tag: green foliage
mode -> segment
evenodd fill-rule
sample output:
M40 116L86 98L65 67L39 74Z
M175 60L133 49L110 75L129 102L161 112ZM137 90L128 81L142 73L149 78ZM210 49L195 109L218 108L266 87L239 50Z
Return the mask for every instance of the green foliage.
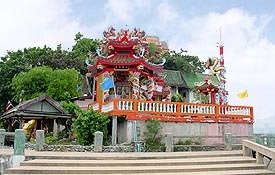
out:
M18 103L21 98L27 99L25 100L31 99L40 95L47 92L48 86L51 80L51 77L52 69L45 67L41 67L37 68L34 68L27 72L23 72L19 74L13 78L12 85L14 89L15 94L14 98Z
M170 70L175 70L184 72L195 73L200 73L204 72L204 67L203 69L202 63L197 56L183 55L182 56L182 52L178 53L177 53L174 51L173 51L169 53L165 53L163 57L166 58L166 63L164 64L164 68Z
M38 47L26 48L22 50L14 51L8 51L4 57L1 57L0 66L0 108L0 113L2 113L6 102L9 100L13 99L13 91L11 83L14 76L22 72L26 72L34 67L41 66L45 66L49 67L53 69L64 69L73 68L78 71L85 69L83 60L75 53L68 51L62 50L61 45L57 45L56 51L46 46L42 47Z
M171 98L171 101L174 102L184 102L185 100L183 96L181 94L177 93L175 94L173 94Z
M68 139L60 138L52 133L47 133L45 137L45 143L49 145L70 145L75 144L74 140Z
M107 137L107 124L109 123L109 119L108 116L102 113L97 112L93 111L86 111L82 110L77 112L77 116L78 116L73 122L73 130L77 137L77 140L80 144L85 145L90 145L93 143L94 139L94 134L96 131L100 131L103 132L105 141Z
M83 38L83 35L81 33L77 33L75 37L75 42L76 42L74 46L73 47L72 53L78 57L82 60L85 60L87 57L89 53L95 53L97 48L99 47L99 40L92 39L88 38Z
M194 97L195 101L200 101L198 102L208 104L209 102L209 96L207 95L201 94L203 93L199 93L195 91L194 92Z
M45 136L45 143L49 145L56 145L58 141L57 135L56 137L53 133L47 133Z
M78 113L82 111L82 109L76 104L72 102L62 101L61 104L62 107L67 110L68 113L74 118L76 118Z
M77 91L77 86L79 83L79 78L78 72L72 69L66 69L60 70L56 69L58 70L53 71L51 75L51 79L52 78L50 82L47 90L47 94L53 98L58 101L66 100L70 99L79 95Z
M161 56L163 51L157 46L153 43L149 43L148 46L148 57L150 61L156 64L160 63L162 61Z
M187 139L189 140L186 140L182 141L184 140L180 140L174 144L177 145L201 145L201 142L197 140Z
M27 72L23 72L14 77L12 81L12 86L14 90L14 98L18 103L22 99L28 100L38 96L42 94L47 94L57 101L67 100L78 95L77 89L76 88L79 82L78 77L78 73L74 70L70 69L60 70L53 70L47 67L37 67L32 69Z
M145 149L148 151L158 151L162 150L163 146L163 144L161 142L163 135L161 133L162 125L161 127L161 122L158 120L150 120L146 121L146 129L143 134L144 134Z
M4 129L4 122L1 118L0 121L0 129Z
M76 104L75 103L66 101L62 101L61 104L61 105L72 117L74 119L78 117L78 114L82 112L82 109ZM67 120L66 127L63 131L59 133L59 138L67 138L65 137L69 136L73 135L72 126L71 128L72 122L72 120ZM64 135L63 137L60 135ZM62 133L63 132L65 133Z
M62 139L60 140L55 144L60 145L76 145L76 144L75 140L70 139L66 138L68 139Z

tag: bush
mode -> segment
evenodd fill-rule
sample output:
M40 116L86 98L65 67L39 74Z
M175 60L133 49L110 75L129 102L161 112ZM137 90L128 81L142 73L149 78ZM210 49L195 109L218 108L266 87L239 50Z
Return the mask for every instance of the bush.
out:
M107 135L108 134L107 125L109 123L109 119L108 116L102 113L97 112L93 111L86 111L82 110L76 113L78 117L73 121L73 130L76 135L77 140L80 144L85 145L90 145L93 143L94 139L94 134L96 131L100 131L103 132L104 136L104 140L106 141Z
M201 145L201 142L197 140L187 139L189 140L182 141L184 140L180 140L174 144L177 145Z
M65 131L64 132L72 133L73 132L76 136L76 138L79 144L86 145L90 145L93 143L94 139L94 134L97 130L103 132L104 136L104 142L108 141L107 140L107 133L108 135L107 124L109 123L109 119L108 116L102 113L96 112L91 110L89 111L83 110L78 106L74 103L70 102L61 102L62 107L66 109L71 115L73 119L72 123L72 127L73 131L70 131L71 128L69 128ZM60 138L62 138L62 135L66 135L68 133L60 133Z
M77 116L77 112L78 113L83 110L76 104L72 102L70 102L62 101L61 104L62 107L67 110L68 113L74 118L78 117Z
M67 120L65 123L65 129L63 130L59 133L58 134L58 138L61 139L65 138L69 138L73 135L72 126L71 128L72 124L72 120L73 119L77 118L79 112L80 114L82 110L78 105L74 104L76 103L63 101L62 100L61 105L62 107L67 110L67 112L71 115L72 119L71 119Z
M49 145L56 145L58 141L58 138L51 132L52 133L47 133L45 136L45 143Z
M51 131L51 133L47 133L45 137L45 143L49 145L70 145L75 144L75 141L67 138L59 139L58 136L54 135ZM30 141L31 143L34 141Z
M175 94L173 94L171 98L171 101L174 102L184 102L185 101L183 96L181 94L177 93Z
M162 151L164 147L164 146L161 142L163 135L161 133L162 125L161 127L161 122L158 120L150 120L146 121L146 129L144 133L145 150L148 151Z

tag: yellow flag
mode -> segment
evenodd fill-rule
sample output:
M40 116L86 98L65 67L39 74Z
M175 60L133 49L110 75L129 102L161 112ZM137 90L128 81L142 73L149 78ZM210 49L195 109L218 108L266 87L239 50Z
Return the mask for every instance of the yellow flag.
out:
M244 98L248 97L248 91L246 90L244 91L239 93L236 95L240 98Z

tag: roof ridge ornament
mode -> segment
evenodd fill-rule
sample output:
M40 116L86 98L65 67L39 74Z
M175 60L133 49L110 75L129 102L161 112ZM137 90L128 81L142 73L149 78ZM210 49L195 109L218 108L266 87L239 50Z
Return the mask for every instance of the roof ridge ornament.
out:
M129 29L121 29L117 34L115 30L111 25L106 32L105 30L103 33L103 43L106 43L110 41L110 40L119 42L130 41L135 41L140 44L145 42L146 40L146 33L138 28L134 28L133 31L130 32Z

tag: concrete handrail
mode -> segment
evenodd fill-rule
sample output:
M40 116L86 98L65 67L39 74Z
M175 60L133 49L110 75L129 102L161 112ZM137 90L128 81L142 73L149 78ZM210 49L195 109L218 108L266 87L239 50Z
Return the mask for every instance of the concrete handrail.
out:
M243 140L243 155L246 156L252 156L252 151L255 151L256 153L256 159L257 163L262 164L264 163L263 160L264 157L267 157L273 160L275 160L275 151L267 147L256 143L252 141L247 140Z

